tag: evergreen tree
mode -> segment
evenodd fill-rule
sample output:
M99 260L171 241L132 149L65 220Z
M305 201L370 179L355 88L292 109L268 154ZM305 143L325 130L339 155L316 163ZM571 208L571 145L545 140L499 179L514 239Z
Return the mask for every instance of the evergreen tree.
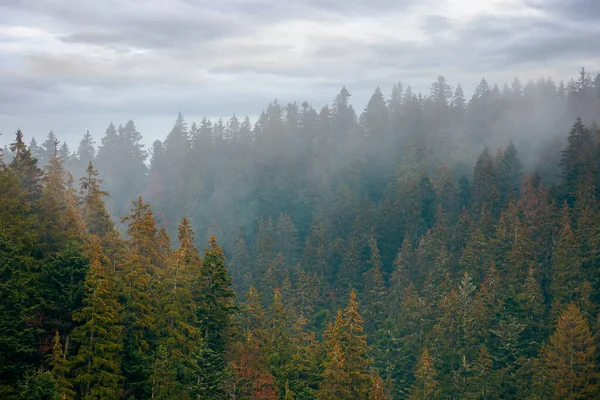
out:
M181 392L178 387L176 380L176 371L168 354L167 349L164 345L160 345L157 349L153 366L152 377L152 393L151 398L165 400L176 398L181 398Z
M207 348L213 353L213 359L209 365L203 365L204 373L210 381L211 390L206 392L206 395L219 396L222 390L220 383L223 379L226 365L225 360L225 352L230 341L231 329L233 322L233 316L236 309L233 301L235 296L231 284L231 278L225 266L225 257L214 236L211 237L206 250L198 278L193 293L197 308L197 315L199 322L202 336Z
M76 153L76 161L74 162L75 166L74 170L77 171L77 175L82 174L85 169L89 164L89 163L93 162L96 154L95 142L88 129L85 134L79 143Z
M415 382L410 391L408 397L410 399L433 399L438 398L439 393L437 377L437 374L432 357L430 356L429 351L425 348L423 351L416 368L415 375Z
M592 161L593 155L593 144L592 137L588 128L583 123L579 117L572 128L568 138L568 146L562 153L560 162L562 183L561 190L561 200L565 200L569 205L573 205L576 199L576 194L582 179L586 179L590 175L594 175L596 167Z
M121 372L121 362L123 345L122 308L117 298L115 275L105 266L98 239L93 239L89 249L90 268L85 281L84 307L74 315L74 320L81 324L73 331L73 339L78 345L78 350L72 362L72 367L75 377L74 382L79 396L84 399L110 399L119 398L122 393L123 376Z
M23 142L23 134L19 129L16 134L16 140L10 146L10 150L14 153L14 157L10 164L10 168L17 176L21 183L22 189L25 193L28 205L31 206L33 202L39 199L41 195L41 184L42 172L38 167L37 161Z
M34 158L39 159L40 157L40 153L39 155L40 150L39 145L38 147L37 142L33 136L28 147L29 150Z
M368 262L369 268L364 277L365 288L366 320L366 327L369 332L374 332L381 324L385 318L385 309L384 302L387 292L382 272L382 264L377 242L373 236L369 239L370 257Z
M98 179L98 173L90 162L87 167L86 174L80 180L80 201L82 208L82 216L89 232L102 238L114 229L114 225L104 205L103 197L109 196L107 192L100 189L100 184L102 184L102 180Z
M581 263L582 259L579 253L579 247L575 235L568 222L566 222L561 231L560 238L554 250L552 262L552 281L550 287L554 300L563 304L567 304L577 296L578 289L583 282L583 273Z
M196 356L202 351L202 337L197 316L197 306L193 298L193 282L198 279L202 263L198 251L193 244L193 232L187 219L184 218L179 227L179 238L180 247L174 252L162 274L160 294L163 298L159 305L161 309L158 315L159 345L160 354L156 352L153 370L153 393L158 382L162 381L159 375L168 373L170 369L179 371L179 377L173 377L173 382L163 389L161 385L160 391L168 391L173 396L183 396L182 390L190 392L197 383L199 374Z
M369 400L386 400L387 398L384 391L384 383L379 375L377 375L373 377L373 385L369 395Z
M47 165L52 158L58 155L58 146L59 142L54 133L50 131L47 136L46 140L42 143L39 150L39 154L40 158L39 159L40 165L44 166Z
M155 343L155 333L157 329L157 295L159 282L155 279L160 269L164 266L165 256L157 229L155 217L149 207L140 196L136 201L130 215L122 220L129 223L127 231L129 239L126 245L127 254L123 263L122 279L123 286L123 319L125 328L123 369L126 380L126 390L132 392L134 396L142 397L149 396L151 392L151 377L154 355L151 349Z
M334 323L329 325L325 333L324 338L326 348L326 358L323 366L322 381L316 398L326 400L341 399L352 399L352 382L346 364L346 357L343 351L341 342L342 318L341 312L339 311Z
M366 398L370 389L371 380L369 374L369 368L372 362L368 354L369 350L366 339L366 335L363 334L363 320L358 311L358 304L355 292L352 290L348 304L344 311L341 327L341 340L345 366L350 384L351 395L353 399Z
M598 375L594 362L596 349L590 329L587 322L576 305L570 303L561 312L555 332L550 338L549 343L545 345L540 352L541 362L543 370L543 378L551 389L550 399L575 399L592 398L598 395Z
M57 385L61 400L72 399L74 398L75 394L72 383L68 380L69 372L69 364L66 358L66 355L63 351L60 336L58 331L56 331L53 342L52 353L47 356L49 365Z

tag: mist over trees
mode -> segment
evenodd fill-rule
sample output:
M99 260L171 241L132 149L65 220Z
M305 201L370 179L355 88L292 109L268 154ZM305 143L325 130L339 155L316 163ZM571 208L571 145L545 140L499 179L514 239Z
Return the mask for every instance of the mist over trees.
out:
M426 96L396 83L388 97L378 87L362 112L353 110L350 91L343 87L330 104L317 110L307 103L270 104L256 121L234 116L228 120L188 122L181 113L164 139L147 148L133 121L109 125L101 139L87 132L73 151L51 131L46 138L29 139L21 130L3 151L0 172L0 397L10 399L479 399L502 398L553 399L599 398L600 188L600 73L594 77L584 70L566 85L549 79L499 86L482 80L469 100L459 84L455 88L439 76Z

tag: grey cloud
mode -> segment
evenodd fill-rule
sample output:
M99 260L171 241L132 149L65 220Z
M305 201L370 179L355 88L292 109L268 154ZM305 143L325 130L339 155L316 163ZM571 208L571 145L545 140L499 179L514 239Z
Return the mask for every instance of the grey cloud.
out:
M550 17L476 15L469 21L457 22L431 8L431 15L420 15L419 27L429 40L418 42L383 36L367 40L344 32L299 32L305 45L297 54L289 49L294 43L253 40L257 31L277 24L281 30L287 20L306 20L318 24L339 24L363 17L374 19L387 17L393 12L411 12L411 7L422 6L417 0L312 0L291 2L286 0L141 1L137 0L72 1L44 0L0 0L0 25L38 26L56 35L64 47L73 46L73 52L56 54L49 51L29 50L20 54L24 67L19 76L0 73L0 113L31 115L44 110L67 115L74 113L128 113L132 116L167 114L170 118L180 109L188 114L227 115L232 113L257 115L269 100L308 100L317 106L330 101L343 84L350 88L357 103L367 98L376 86L388 87L399 80L425 91L437 75L464 77L475 83L484 75L516 71L519 67L577 64L582 60L598 57L596 49L600 48L599 24L575 22L600 17L600 0L531 0L531 4L545 11ZM99 56L77 45L90 45L102 51ZM0 65L5 64L0 52ZM138 48L149 51L137 53Z
M572 20L573 22L580 23L588 23L591 21L600 21L600 1L596 0L529 0L529 4L533 7L543 10L559 18Z
M429 15L422 18L421 27L423 31L429 34L442 34L452 29L453 25L450 19L442 15Z
M470 57L468 53L463 55L474 61L478 59L488 61L498 69L534 63L563 62L569 59L576 62L580 60L572 57L595 58L596 54L591 49L600 48L600 27L592 26L574 26L557 19L541 19L521 18L501 19L494 17L488 17L473 20L462 32L457 50L468 51L472 53Z

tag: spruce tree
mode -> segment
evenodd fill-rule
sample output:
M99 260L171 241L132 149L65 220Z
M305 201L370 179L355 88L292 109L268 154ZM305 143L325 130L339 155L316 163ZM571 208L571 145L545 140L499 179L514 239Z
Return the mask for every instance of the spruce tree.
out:
M149 206L139 197L132 210L130 215L122 220L129 223L127 231L129 238L126 244L126 254L122 268L123 311L125 328L123 370L126 377L126 390L139 397L149 396L151 392L151 382L152 364L154 360L153 348L156 342L158 295L159 282L156 278L159 272L164 266L166 256L160 242L155 218Z
M157 317L159 349L163 348L161 354L156 353L153 371L153 393L157 381L162 380L157 374L167 373L163 370L168 366L179 371L179 375L173 383L178 389L191 393L197 382L199 373L196 356L200 351L203 344L197 313L197 306L193 298L193 284L200 274L201 260L197 250L193 244L194 234L187 219L184 218L179 227L179 240L180 246L170 257L164 270L160 271L161 279L159 294L161 298ZM173 392L176 388L169 388L168 392ZM183 394L180 390L178 397Z
M355 292L352 290L348 304L344 311L341 327L341 337L342 349L344 357L344 363L350 382L352 399L366 398L370 389L370 380L369 369L372 361L369 355L369 348L367 344L366 337L363 333L363 320L358 311L358 304Z
M561 231L559 240L554 250L552 257L552 281L550 287L551 292L554 301L563 304L567 304L577 296L578 289L583 282L582 259L580 255L579 248L575 235L569 223L566 222Z
M57 139L55 134L51 130L47 136L46 140L41 144L39 151L40 158L39 161L41 166L46 166L52 158L58 155L58 145L59 141Z
M434 362L427 348L425 348L422 353L416 368L415 375L415 382L409 392L408 399L413 400L417 400L434 399L439 397L439 393L437 377L437 372L435 368Z
M193 293L194 299L197 305L197 315L203 340L212 353L212 359L210 363L202 366L204 373L211 382L212 389L206 395L215 396L221 396L222 390L221 384L226 367L225 354L228 344L229 346L234 313L236 309L234 303L235 294L231 286L231 278L225 266L225 258L222 250L213 235L210 240L204 254L202 264Z
M73 331L73 340L78 344L78 351L73 359L71 368L74 373L74 385L77 389L78 395L83 399L112 399L119 398L122 393L123 377L121 370L123 343L122 308L117 298L115 275L104 264L101 247L98 239L92 239L89 250L90 268L85 281L84 307L74 315L73 319L81 324Z
M182 398L182 393L177 381L177 372L173 364L172 360L169 356L167 348L163 345L159 345L156 352L152 370L152 390L151 399L166 400L177 398Z
M74 170L78 177L80 176L90 163L94 160L96 153L95 142L88 129L85 134L79 143L76 153L75 167Z
M63 349L60 336L58 331L56 331L53 342L52 352L47 357L47 361L51 369L51 371L57 384L58 390L62 400L69 400L74 398L75 394L72 383L68 379L70 371L70 367Z
M346 364L346 356L342 348L342 332L343 316L340 310L333 323L329 324L324 334L323 341L326 355L323 364L322 380L316 397L321 400L346 399L352 399L352 390L351 386L352 382Z
M82 208L82 215L89 232L102 238L108 233L113 230L114 226L106 209L102 198L108 196L108 192L102 190L100 187L102 180L98 179L98 173L94 168L90 160L86 170L86 174L80 179L80 201Z
M555 333L550 337L550 341L540 350L541 366L543 373L543 378L551 388L551 399L576 399L593 398L598 395L598 373L595 366L596 348L588 323L575 304L570 303L562 311L558 319Z
M386 400L387 398L384 391L384 383L379 375L375 375L372 379L373 380L373 384L371 390L369 394L369 400Z
M23 134L19 129L16 134L16 140L10 146L10 150L14 153L14 157L9 166L19 179L26 198L27 205L32 206L33 203L41 197L41 181L43 174L38 165L37 161L23 142Z

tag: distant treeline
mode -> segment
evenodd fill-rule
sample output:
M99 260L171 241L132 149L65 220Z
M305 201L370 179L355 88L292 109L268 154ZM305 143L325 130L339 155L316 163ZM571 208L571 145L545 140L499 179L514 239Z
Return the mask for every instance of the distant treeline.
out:
M253 127L247 118L187 125L181 114L164 142L155 142L149 159L133 122L117 127L111 124L97 151L88 132L74 155L52 135L39 148L35 142L26 145L21 131L5 153L0 175L0 398L31 399L449 399L459 398L578 399L599 397L600 277L600 130L592 123L600 114L600 78L593 79L582 70L579 79L558 87L550 80L490 88L483 80L470 101L439 77L428 96L417 95L397 84L388 100L377 90L359 117L349 104L350 93L344 88L330 106L317 111L307 105L271 103Z

